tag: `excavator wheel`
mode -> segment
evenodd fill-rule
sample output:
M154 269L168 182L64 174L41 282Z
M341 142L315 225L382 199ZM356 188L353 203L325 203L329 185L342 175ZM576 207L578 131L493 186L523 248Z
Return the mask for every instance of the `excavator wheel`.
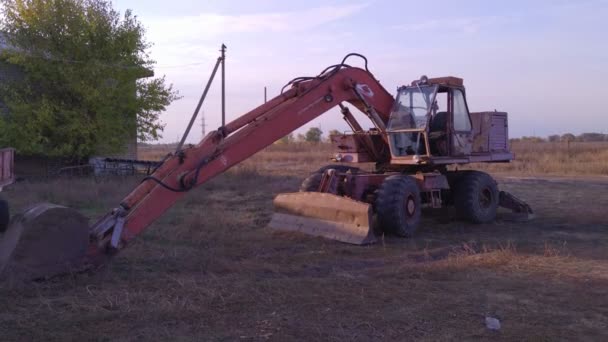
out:
M75 210L62 206L46 203L42 203L31 207L14 216L7 230L0 237L0 280L32 280L41 279L78 270L82 268L89 241L88 219Z
M10 216L9 205L7 201L3 199L0 199L0 233L1 233L5 232L8 227L10 220Z
M323 174L322 172L314 172L305 179L302 183L300 187L300 192L318 192L322 178Z
M495 220L499 201L499 193L496 181L489 175L483 172L477 171L465 171L457 180L454 185L453 201L457 211L463 218L475 223L487 223Z
M379 188L375 205L378 225L383 231L392 233L402 237L411 237L419 225L421 214L421 198L419 189L416 181L413 177L405 175L395 175L386 178Z

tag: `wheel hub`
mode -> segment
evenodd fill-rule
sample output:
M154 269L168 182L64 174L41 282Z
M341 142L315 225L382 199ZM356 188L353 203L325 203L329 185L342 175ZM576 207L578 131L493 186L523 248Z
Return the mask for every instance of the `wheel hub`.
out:
M411 196L409 196L406 200L406 212L410 217L414 215L416 207L416 205L413 197Z
M479 202L482 208L488 208L491 206L492 202L492 193L490 189L486 188L483 188L479 195Z

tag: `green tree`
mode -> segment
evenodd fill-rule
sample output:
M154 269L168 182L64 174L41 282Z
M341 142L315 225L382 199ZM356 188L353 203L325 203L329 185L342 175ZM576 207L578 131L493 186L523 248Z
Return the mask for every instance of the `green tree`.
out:
M305 134L305 141L309 142L313 142L317 143L321 141L322 133L323 133L321 129L317 127L311 127Z
M0 118L0 144L16 147L20 153L68 157L85 157L97 153L115 153L124 148L126 140L135 136L141 141L158 140L164 127L159 118L160 113L178 96L171 86L166 84L164 77L153 78L151 69L155 63L146 52L151 45L146 41L144 27L129 9L122 15L113 8L109 0L0 0L3 9L0 24L10 47L1 55L2 61L15 65L24 72L22 76L0 86L0 97L7 110Z
M336 129L333 129L329 131L329 135L342 135L342 132Z
M570 133L566 133L561 136L561 141L566 142L570 142L575 141L576 137L574 134Z
M543 142L545 141L542 137L532 136L524 136L520 138L522 142L537 143Z

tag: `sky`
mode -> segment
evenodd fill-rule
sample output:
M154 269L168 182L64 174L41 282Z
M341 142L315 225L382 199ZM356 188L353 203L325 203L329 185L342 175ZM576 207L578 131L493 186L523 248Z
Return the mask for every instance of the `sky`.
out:
M455 76L464 78L469 109L473 111L496 110L509 112L510 137L590 132L608 133L608 112L604 98L608 89L608 0L502 1L462 0L458 1L320 0L295 1L273 0L232 1L160 0L114 0L114 7L122 12L130 8L147 30L146 38L151 43L150 56L157 62L154 69L155 76L164 76L183 97L170 105L160 118L166 125L161 142L175 142L181 137L214 66L222 43L227 45L226 70L226 121L234 119L263 103L264 86L268 88L268 99L276 96L284 84L298 76L314 76L327 66L338 63L349 51L367 55L370 70L393 95L397 87L425 75L430 77ZM221 125L220 81L217 77L203 106L207 132ZM338 110L333 110L316 119L297 132L316 126L326 132L331 129L348 130ZM199 119L187 141L194 143L201 139L202 129Z

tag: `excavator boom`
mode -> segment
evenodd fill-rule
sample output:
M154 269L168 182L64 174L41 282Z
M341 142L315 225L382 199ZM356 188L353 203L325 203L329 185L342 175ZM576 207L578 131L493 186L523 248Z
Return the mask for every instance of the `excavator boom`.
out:
M128 245L129 241L139 235L187 192L222 173L334 107L346 102L351 104L366 114L381 133L385 130L394 100L391 94L385 90L368 70L349 66L343 63L331 66L315 77L298 78L289 83L290 88L274 98L204 137L200 143L169 156L153 174L147 177L112 210L87 229L89 233L89 247L73 246L75 253L66 253L72 258L68 260L63 257L56 260L47 255L46 264L58 263L65 266L63 270L56 265L48 266L49 274L37 271L35 277L50 276L77 268L85 268L93 264L103 263L106 258ZM20 239L4 249L7 257L0 259L0 271L15 260L10 257L12 250L28 250L19 244L35 244L49 238L49 234L61 234L60 229L53 230L28 227L41 226L35 217L45 217L39 212L27 226L22 225L19 232ZM370 228L365 218L356 218L350 223L365 231L357 233L366 237ZM55 210L54 215L66 214L64 218L55 218L54 223L60 226L62 221L74 222L69 210ZM360 127L351 114L344 116L352 127ZM21 267L21 277L30 277ZM358 212L351 217L361 217ZM370 153L377 154L370 146ZM367 205L362 211L368 210Z
M239 118L217 131L213 131L196 146L185 150L165 162L162 167L129 194L121 203L119 211L126 215L121 241L127 242L138 234L183 196L186 191L205 182L251 156L286 135L343 102L348 102L364 110L366 105L372 107L384 124L387 120L394 98L376 81L370 72L357 68L342 68L324 79L315 79L299 83L286 92ZM363 85L368 89L363 104L356 90Z

